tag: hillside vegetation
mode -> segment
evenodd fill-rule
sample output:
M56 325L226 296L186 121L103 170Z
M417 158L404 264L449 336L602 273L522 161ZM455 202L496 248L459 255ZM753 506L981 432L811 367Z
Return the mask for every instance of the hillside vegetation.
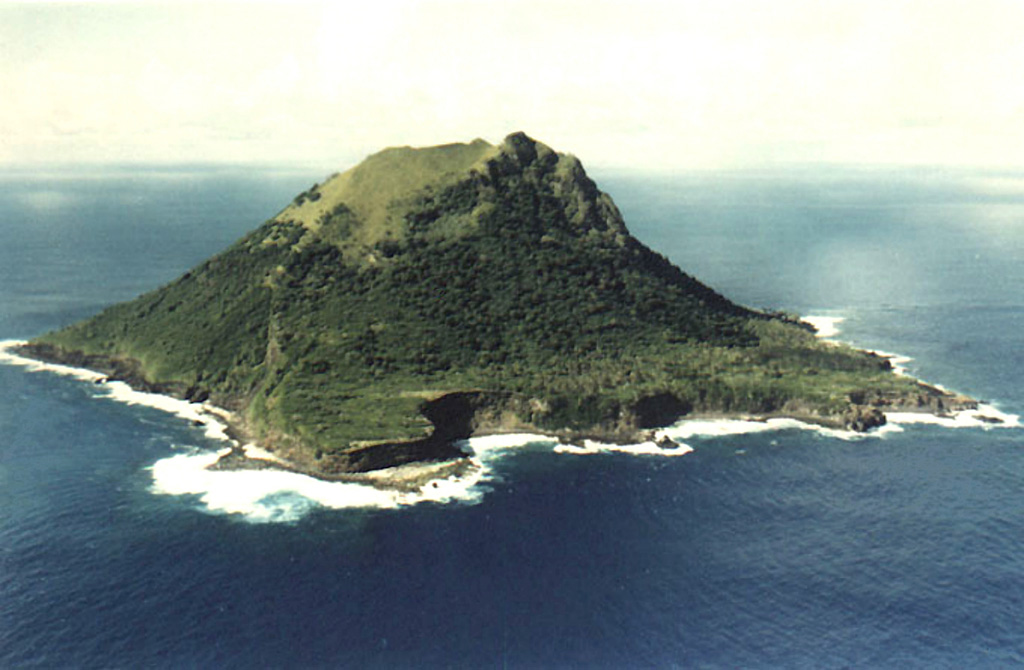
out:
M736 306L630 236L614 203L586 175L579 161L518 133L495 147L483 141L422 149L389 149L301 194L279 214L227 249L168 285L33 342L37 356L90 361L138 383L194 399L210 399L239 413L248 432L301 468L324 475L452 456L451 439L472 433L521 429L626 440L692 412L788 414L857 427L865 413L861 407L934 402L932 390L890 373L887 362L871 354L818 341L806 325Z

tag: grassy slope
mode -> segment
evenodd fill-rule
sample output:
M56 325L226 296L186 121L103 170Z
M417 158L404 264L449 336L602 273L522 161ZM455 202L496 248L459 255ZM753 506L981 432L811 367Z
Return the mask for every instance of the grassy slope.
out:
M339 455L336 467L345 468L344 454L364 443L424 436L431 427L419 411L424 401L457 390L498 391L534 401L517 404L518 419L544 429L636 426L632 413L646 398L671 395L681 409L762 412L795 410L835 414L849 407L851 394L869 391L895 396L914 392L914 382L890 375L877 358L846 348L822 344L802 327L748 311L727 301L630 237L610 200L587 179L577 161L519 136L496 148L482 142L423 150L391 149L297 197L293 205L224 252L169 285L39 340L63 348L139 360L149 381L210 392L215 401L244 411L253 429L298 460Z

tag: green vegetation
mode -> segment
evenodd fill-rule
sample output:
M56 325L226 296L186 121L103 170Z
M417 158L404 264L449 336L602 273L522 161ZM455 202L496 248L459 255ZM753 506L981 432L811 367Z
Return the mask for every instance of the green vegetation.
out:
M884 361L870 354L817 341L809 329L786 317L753 312L728 301L631 237L609 197L598 190L574 157L559 154L519 133L495 147L481 141L428 149L390 149L298 196L281 214L171 284L36 341L66 355L72 352L136 361L146 381L189 397L206 397L242 413L250 431L296 463L325 472L364 467L350 457L370 444L420 439L432 430L422 411L426 403L461 390L476 393L474 427L481 430L511 424L552 431L568 429L627 439L643 429L691 411L786 413L834 418L849 410L853 398L871 397L884 403L922 392L917 382L892 375ZM383 465L423 457L423 453L388 454Z

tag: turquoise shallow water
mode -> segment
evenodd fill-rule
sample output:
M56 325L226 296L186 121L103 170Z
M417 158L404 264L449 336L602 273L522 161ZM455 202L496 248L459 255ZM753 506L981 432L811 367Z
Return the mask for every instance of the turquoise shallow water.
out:
M0 666L5 667L911 667L1004 667L1024 662L1024 628L1018 622L1024 596L1024 464L1021 431L915 427L883 438L847 442L800 431L690 440L694 453L672 459L615 454L569 457L538 448L503 458L478 504L426 504L402 510L311 510L290 523L252 524L235 516L209 514L194 496L154 496L149 466L173 454L217 446L196 429L159 411L97 399L89 383L0 365ZM619 203L635 235L729 296L755 306L845 316L840 337L868 347L907 354L911 373L1022 412L1024 206L1009 194L985 195L985 175L850 172L681 176L594 175ZM272 214L321 175L185 171L176 172L0 179L0 339L35 335L170 280Z

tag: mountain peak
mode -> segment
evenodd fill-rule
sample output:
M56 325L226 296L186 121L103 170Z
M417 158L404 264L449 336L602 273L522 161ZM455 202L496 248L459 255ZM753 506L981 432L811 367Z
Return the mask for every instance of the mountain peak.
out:
M337 244L346 254L366 256L368 251L383 243L394 245L407 239L414 228L432 215L421 210L438 210L437 223L428 232L431 236L468 234L478 229L482 218L494 210L497 202L516 189L521 197L542 198L563 212L567 227L582 235L592 230L622 237L628 235L621 216L609 197L598 190L576 157L558 152L520 131L508 135L499 146L481 140L422 148L392 147L372 155L355 167L305 191L275 218L281 224L299 224L308 231L304 244L315 238L326 238Z
M522 131L518 131L507 136L499 149L504 153L514 156L523 166L535 162L539 158L544 159L554 155L554 151L546 145L535 140Z

